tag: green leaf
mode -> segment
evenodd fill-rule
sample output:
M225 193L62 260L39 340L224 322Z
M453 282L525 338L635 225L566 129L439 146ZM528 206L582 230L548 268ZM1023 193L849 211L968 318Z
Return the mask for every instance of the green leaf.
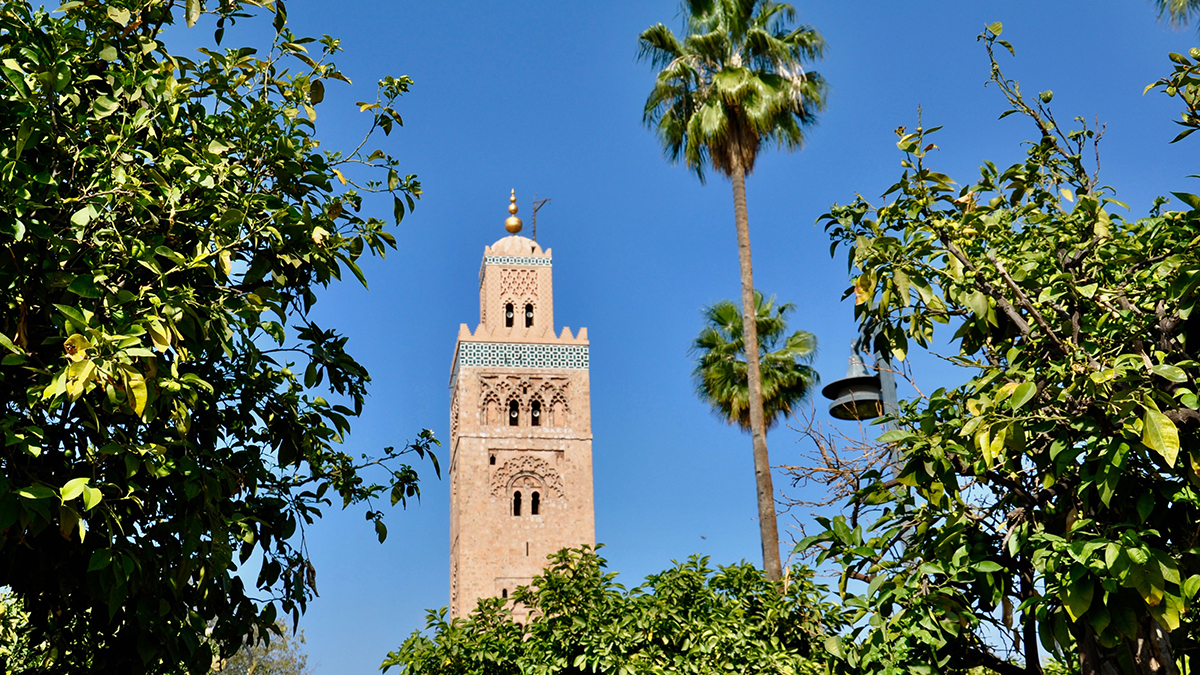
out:
M19 349L12 340L2 333L0 333L0 346L4 347L15 354L22 354L23 350Z
M81 297L88 298L98 298L102 296L102 291L95 281L94 277L88 273L77 277L72 281L67 290Z
M1193 209L1200 209L1200 196L1188 193L1174 192L1170 193Z
M127 26L131 16L129 10L113 7L107 7L107 16L113 21L123 27Z
M405 213L404 205L399 197L394 197L394 217L396 224L400 224L404 217Z
M1073 583L1067 587L1064 605L1073 621L1078 621L1091 605L1094 592L1094 583L1089 579L1084 581Z
M99 504L102 498L102 492L98 489L88 486L83 489L83 498L85 510L89 511Z
M62 502L69 501L83 494L85 488L90 480L86 476L69 480L60 490Z
M997 21L992 23L988 25L987 29L993 36L998 37L1002 34L1003 27L1001 22Z
M35 485L16 490L16 494L22 498L32 500L53 499L59 496L57 491L45 486Z
M117 100L111 97L105 95L97 98L93 101L92 107L94 115L98 118L104 118L116 112L119 108L119 104Z
M884 443L901 442L917 438L916 434L903 430L890 430L879 436L878 441Z
M87 571L89 572L101 570L109 566L112 560L112 555L110 550L100 549L91 554Z
M1172 365L1162 364L1150 367L1150 370L1155 374L1169 381L1176 383L1183 383L1188 381L1187 375L1182 369Z
M194 26L198 19L201 13L200 0L186 0L185 11L186 26L190 27Z
M1009 407L1014 410L1020 408L1033 399L1037 392L1037 385L1032 382L1024 382L1017 386L1009 403Z
M846 658L841 638L835 635L828 637L825 641L825 650L837 658L842 659Z
M1190 601L1195 598L1198 592L1200 592L1200 574L1190 576L1185 582L1182 587L1182 594L1185 601Z
M320 79L311 81L309 92L310 101L314 105L321 103L323 101L325 94L325 88L323 83Z
M1142 442L1161 456L1170 467L1174 467L1180 447L1177 427L1172 420L1148 404L1143 419L1143 429Z
M32 132L33 126L33 120L30 118L25 118L20 124L17 135L17 143L15 149L15 158L20 156Z

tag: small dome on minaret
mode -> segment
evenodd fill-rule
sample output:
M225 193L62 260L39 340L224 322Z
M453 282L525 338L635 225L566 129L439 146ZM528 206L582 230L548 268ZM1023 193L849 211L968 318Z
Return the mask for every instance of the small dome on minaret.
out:
M515 215L519 211L516 202L515 189L513 189L510 196L510 202L508 209L510 215L505 222L505 228L510 233L515 234L521 231L523 223L521 219Z

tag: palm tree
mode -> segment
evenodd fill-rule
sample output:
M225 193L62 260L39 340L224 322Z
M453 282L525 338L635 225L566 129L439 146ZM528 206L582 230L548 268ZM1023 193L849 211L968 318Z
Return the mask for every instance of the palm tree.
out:
M1154 0L1159 12L1160 19L1165 15L1173 26L1182 26L1190 23L1191 19L1200 12L1200 0Z
M769 430L811 394L820 378L810 365L816 353L816 337L810 333L799 330L787 336L787 315L796 308L789 302L776 307L774 297L764 300L763 295L755 291L756 327L759 338L764 420ZM698 359L693 373L700 398L711 405L718 416L729 423L738 425L745 431L750 431L748 384L742 314L733 301L724 300L703 309L707 325L694 342L692 352Z
M775 581L782 576L764 413L757 332L754 320L754 294L745 182L764 143L795 151L804 143L804 128L815 122L817 112L823 110L826 85L817 73L805 70L802 63L822 57L825 44L819 33L810 27L787 28L796 15L792 6L768 0L683 0L687 35L681 39L660 22L640 34L640 57L660 69L644 110L644 122L656 131L671 162L682 159L704 183L704 169L709 164L732 182L741 280L742 311L746 330L749 420L752 438L765 573Z

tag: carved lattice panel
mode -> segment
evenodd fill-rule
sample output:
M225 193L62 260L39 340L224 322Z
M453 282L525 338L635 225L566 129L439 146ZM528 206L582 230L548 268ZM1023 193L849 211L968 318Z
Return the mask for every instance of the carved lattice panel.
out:
M564 496L562 477L548 462L530 455L522 455L508 460L492 475L491 486L492 496L505 499L513 487L519 483L523 486L527 480L533 485L539 484L556 497L560 498Z
M501 269L501 296L506 297L511 297L523 300L530 299L536 299L538 295L537 280L537 274L536 270L520 269Z

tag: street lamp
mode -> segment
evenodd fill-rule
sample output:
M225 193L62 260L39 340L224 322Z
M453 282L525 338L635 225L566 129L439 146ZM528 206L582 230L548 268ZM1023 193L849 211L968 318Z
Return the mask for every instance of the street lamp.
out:
M876 350L877 375L870 375L860 356L864 340L862 335L853 342L847 375L823 388L822 395L831 400L830 413L836 419L864 421L877 418L886 413L895 413L898 409L896 386L889 355L881 350Z

